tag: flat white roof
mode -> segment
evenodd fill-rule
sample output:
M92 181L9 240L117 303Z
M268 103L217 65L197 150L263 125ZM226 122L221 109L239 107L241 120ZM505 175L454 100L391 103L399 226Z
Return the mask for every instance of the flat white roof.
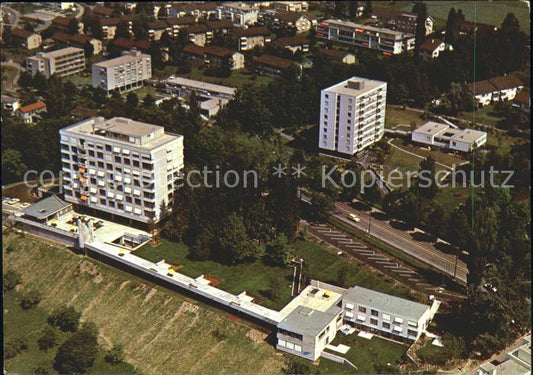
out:
M128 55L123 55L116 58L103 61L93 64L94 65L98 67L107 68L125 64L129 62L134 62L144 58L149 58L150 56L151 55L143 54L138 55L140 56L126 54Z
M49 52L46 52L41 55L41 57L50 58L55 58L60 57L64 55L75 53L83 52L84 50L80 48L70 47L66 47L68 48L65 48Z
M414 35L407 33L402 32L389 29L366 25L354 23L354 22L339 20L331 19L322 21L322 23L327 23L342 26L354 28L358 28L371 31L393 35L398 39L404 37L413 37Z
M322 288L310 285L308 285L299 295L291 300L280 312L282 318L286 317L299 307L303 306L310 309L325 312L333 306L343 295L326 288Z
M361 77L355 77L355 76L325 89L325 91L334 92L339 94L355 96L361 95L383 86L384 87L386 86L386 82L374 80L369 79Z
M444 131L449 128L449 125L429 121L417 128L414 132L421 134L434 136Z
M228 95L234 95L237 89L234 87L219 85L201 81L193 80L181 77L169 77L166 82L171 85L177 85L186 86L191 88L209 91L216 92Z

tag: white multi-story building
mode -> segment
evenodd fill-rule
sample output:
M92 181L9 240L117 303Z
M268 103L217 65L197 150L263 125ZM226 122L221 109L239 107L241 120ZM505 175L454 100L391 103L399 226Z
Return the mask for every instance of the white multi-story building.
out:
M162 208L167 208L172 198L180 172L184 165L183 146L183 136L166 133L163 127L119 117L107 120L102 117L93 117L60 129L61 154L64 196L66 201L82 206L146 223L151 219L157 222L161 219Z
M92 65L92 87L101 87L106 91L108 95L117 89L120 93L136 89L143 86L143 80L151 78L152 74L151 63L151 59L150 55L144 54L134 48L130 51L124 51L120 57L96 63Z
M381 139L384 133L387 83L358 77L353 77L321 91L321 102L319 124L319 147L322 151L352 155L371 145Z
M38 72L43 73L47 79L54 74L56 74L62 77L72 75L81 72L85 69L85 54L82 48L68 47L61 49L45 53L41 52L34 56L28 57L26 60L26 67L29 73L34 75Z
M252 25L256 24L258 20L258 16L259 12L257 8L250 4L243 2L226 2L217 7L218 15L218 19L228 19L232 21L235 25L243 26L248 25Z

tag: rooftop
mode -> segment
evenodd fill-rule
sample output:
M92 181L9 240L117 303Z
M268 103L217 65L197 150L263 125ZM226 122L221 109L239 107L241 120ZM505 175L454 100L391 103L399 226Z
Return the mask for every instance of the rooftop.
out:
M244 37L261 36L266 36L271 34L271 32L268 28L264 27L250 27L246 29L240 29L235 32L236 37Z
M16 37L23 38L27 38L32 35L33 35L37 33L33 32L23 29L18 28L14 28L12 31L12 35Z
M288 68L297 63L291 60L286 59L276 56L265 54L258 57L254 57L254 62L258 64L275 68L283 70Z
M54 195L43 199L36 202L30 206L22 210L22 214L33 217L37 219L44 219L62 209L66 207L71 206L71 204L64 201Z
M383 312L388 313L402 317L412 321L417 321L430 307L430 306L386 294L357 286L349 288L345 296L346 301L352 302L358 305L366 306L380 310Z
M129 62L136 61L141 58L149 58L149 55L143 54L136 50L133 50L128 53L123 51L123 55L116 58L103 61L93 64L95 66L103 68L107 68L128 63Z
M326 312L311 309L304 306L300 306L295 309L284 319L277 325L278 329L282 329L301 334L305 336L315 336L321 333L331 322L341 310L341 308L334 306Z
M372 11L372 16L374 16L380 18L396 18L405 17L416 18L416 15L414 13L391 8L378 7L374 7Z
M198 81L180 77L170 77L166 82L172 85L180 85L210 91L222 93L230 95L234 95L237 89L233 87L218 85L206 82Z
M109 16L113 15L114 9L112 8L99 5L96 5L92 10L92 12L96 14L105 16Z
M19 111L23 113L28 113L37 110L46 108L46 103L43 101L37 101L37 102L24 106L20 107L19 110Z
M491 78L489 79L490 83L498 89L501 90L510 89L522 86L524 85L520 79L519 79L515 76L511 74L509 74L509 75Z
M336 60L341 60L348 55L352 55L351 54L350 52L338 50L338 49L331 48L329 49L320 49L321 53L326 57Z
M325 89L326 91L334 92L339 94L350 95L355 96L364 94L381 86L386 84L385 82L359 77L353 77Z
M469 129L464 129L453 135L451 138L452 141L457 141L469 143L473 143L475 142L480 138L487 135L487 133L486 132Z
M330 23L335 25L372 31L384 34L393 35L395 36L395 39L401 39L407 37L412 37L412 34L392 30L385 28L376 27L367 25L359 24L353 22L333 19L324 20L321 24L328 26Z
M530 104L530 95L529 91L525 90L523 90L518 93L513 101L516 103L523 104L521 105L529 106Z
M341 297L342 299L342 294L331 290L330 288L308 285L299 295L291 300L280 312L282 317L286 317L299 306L303 306L316 311L323 312L327 311L338 302Z
M435 51L443 42L439 39L427 39L421 44L420 48L421 50L425 50L431 52Z
M436 135L449 128L449 125L429 121L419 127L415 130L416 133L420 133L433 136Z
M283 37L276 40L276 43L281 46L305 45L309 44L309 41L303 36L292 36L290 37Z
M185 16L183 17L178 17L180 18L175 17L167 18L164 20L166 21L168 25L172 26L173 25L192 25L196 24L196 21L194 17L190 16Z

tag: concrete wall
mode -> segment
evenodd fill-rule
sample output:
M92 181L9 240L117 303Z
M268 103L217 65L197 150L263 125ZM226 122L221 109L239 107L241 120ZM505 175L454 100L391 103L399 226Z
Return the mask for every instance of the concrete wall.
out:
M15 218L21 228L22 229L31 233L62 243L67 246L77 247L78 243L77 237L74 233L68 232L63 231L53 227L49 226L23 218Z

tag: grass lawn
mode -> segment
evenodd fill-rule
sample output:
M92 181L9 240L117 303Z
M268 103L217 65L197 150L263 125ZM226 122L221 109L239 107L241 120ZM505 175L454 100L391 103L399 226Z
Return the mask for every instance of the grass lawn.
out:
M124 346L125 360L135 366L142 374L183 373L221 374L250 373L278 374L284 365L285 356L276 351L266 340L267 335L248 321L231 319L218 309L186 297L89 258L73 254L70 250L63 246L51 243L30 235L20 236L3 233L3 258L4 270L13 269L21 274L23 281L22 287L33 283L44 295L36 310L23 311L17 306L16 292L8 291L5 298L13 298L14 303L4 300L4 337L25 336L29 349L20 356L8 361L4 366L8 373L28 374L44 354L37 350L35 340L40 336L46 318L54 309L63 304L69 304L82 313L82 320L95 322L100 332L99 343L107 348L118 342ZM128 373L124 369L113 367L100 361L90 371L96 374ZM13 252L7 253L4 247L14 239L19 247Z
M440 366L444 366L451 357L449 348L436 346L432 344L432 340L429 340L425 345L416 352L417 356L422 360L427 363L428 363Z
M401 148L405 150L416 154L426 158L431 155L435 161L451 167L454 165L458 165L468 160L450 153L447 153L440 150L428 150L427 148L416 145L407 140L403 141L402 139L395 139L391 142ZM437 165L437 169L442 169L443 167ZM419 159L420 161L423 159Z
M409 110L405 110L387 105L386 109L385 120L385 127L390 129L395 128L398 124L409 125L413 124L416 125L421 125L427 121L420 118L420 113L413 111ZM398 127L397 130L410 130L410 127Z
M220 281L219 288L234 294L238 294L244 290L264 298L263 305L271 308L280 309L291 300L292 268L282 268L266 265L260 260L250 263L235 265L225 265L212 261L193 261L188 258L189 252L185 245L164 240L155 249L147 245L135 252L136 255L154 262L163 259L184 266L178 271L190 277L197 277L202 274L209 274ZM376 274L368 271L361 266L349 263L329 252L317 243L297 239L295 246L295 255L304 259L309 264L309 273L312 278L326 282L336 284L338 270L345 264L349 270L346 282L348 286L357 285L400 296L409 297L410 293L407 288L393 285L393 280L380 274ZM273 301L269 299L270 281L273 277L284 280L284 287L279 301Z
M530 18L527 4L521 1L428 1L426 4L428 8L428 13L436 19L436 26L444 26L450 9L454 7L456 11L461 8L467 21L474 21L474 9L476 16L476 21L479 23L493 24L499 27L504 19L507 13L513 12L519 21L521 30L527 34L530 34ZM395 1L393 7L398 9L411 11L413 6L411 1Z
M89 73L82 73L87 75L85 76L86 75L77 74L62 78L65 82L70 82L74 84L79 88L86 85L92 85L91 74Z
M139 100L143 100L149 93L153 98L157 99L160 98L167 96L165 94L158 91L157 91L155 87L149 86L143 86L141 88L123 93L122 96L125 98L131 92L135 93Z
M389 362L391 370L394 370L404 354L407 350L408 346L386 340L376 336L369 340L364 338L357 336L357 332L350 335L345 335L341 332L338 332L336 337L332 344L333 345L343 344L351 347L349 351L344 355L333 352L331 353L340 355L351 361L354 365L358 367L359 373L366 374L376 373L376 369L374 368L374 364L378 364L385 367Z
M179 67L175 65L165 65L164 69L160 70L161 69L153 69L153 78L156 79L160 79L166 77L170 75L175 75Z
M497 127L498 123L502 118L496 115L494 111L494 105L490 104L481 108L476 108L475 112L462 112L460 117L470 122L474 122L474 119L476 124L483 124L495 127Z
M508 135L504 133L499 132L495 134L489 134L487 137L487 141L486 146L492 146L497 148L500 153L505 154L511 152L512 147L527 142L528 138L513 137Z
M229 86L234 87L241 88L247 85L251 85L256 86L268 84L275 79L270 77L264 76L254 76L257 78L253 79L254 75L250 74L244 70L233 71L230 77L224 78L209 76L204 75L202 71L197 69L198 68L193 68L190 73L184 74L179 74L179 76L185 77L191 79L203 81L221 85Z

